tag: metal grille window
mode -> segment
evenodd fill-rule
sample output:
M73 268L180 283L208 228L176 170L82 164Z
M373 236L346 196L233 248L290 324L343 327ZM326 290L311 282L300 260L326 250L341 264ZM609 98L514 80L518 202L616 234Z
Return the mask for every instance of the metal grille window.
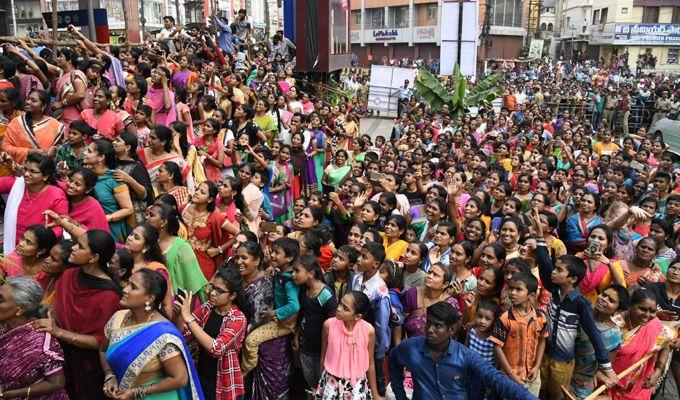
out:
M371 9L371 28L374 29L380 29L384 28L385 21L384 16L384 8L374 8L376 9Z
M435 20L437 16L437 4L429 4L427 7L427 20Z
M522 27L522 23L524 7L524 0L490 0L493 6L492 11L493 15L492 20L492 25L497 26L518 27Z
M394 28L404 28L408 26L409 22L409 7L395 7L397 8L392 8L393 12L391 20L392 20L392 24Z
M680 52L680 48L669 48L668 52L668 56L667 63L670 64L679 64Z

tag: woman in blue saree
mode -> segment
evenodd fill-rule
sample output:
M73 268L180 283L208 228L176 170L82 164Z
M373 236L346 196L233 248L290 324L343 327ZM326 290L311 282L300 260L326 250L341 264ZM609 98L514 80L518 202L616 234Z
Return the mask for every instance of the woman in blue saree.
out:
M132 276L123 292L123 296L120 303L125 309L114 314L106 325L104 338L100 351L100 358L105 375L104 393L107 397L119 399L186 400L203 400L203 396L197 374L189 351L179 330L163 316L160 308L167 289L167 283L160 273L147 269L141 269Z
M591 229L603 222L597 213L600 206L600 200L598 195L587 191L581 199L579 212L570 216L567 221L566 232L567 233L565 243L568 247L577 251L581 251L585 249L587 244L587 238Z

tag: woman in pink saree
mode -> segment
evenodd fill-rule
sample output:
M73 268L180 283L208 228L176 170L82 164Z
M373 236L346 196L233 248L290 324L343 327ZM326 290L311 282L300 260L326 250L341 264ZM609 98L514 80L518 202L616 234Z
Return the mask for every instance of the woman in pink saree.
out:
M152 119L156 125L160 125L168 127L171 123L177 120L175 105L175 100L173 91L169 88L169 81L171 78L171 72L166 68L162 67L158 67L152 71L151 79L151 83L146 94L147 104L153 109L154 113Z
M257 235L259 232L259 227L261 220L259 211L264 200L264 196L260 188L252 182L254 171L253 167L249 164L243 164L240 168L238 174L238 179L242 188L241 193L244 202L245 220L248 226L249 230Z
M72 122L81 118L80 114L82 110L86 108L83 102L86 93L87 83L87 79L84 73L77 69L78 57L76 53L70 48L63 48L58 51L57 63L58 67L62 69L64 73L57 81L56 86L57 102L52 106L56 109L62 109L61 121L67 130Z
M670 352L668 343L678 335L674 330L666 326L656 317L657 301L653 292L645 289L639 289L633 293L629 310L617 316L612 318L622 332L622 344L612 364L614 371L620 373L651 352L658 353L633 372L620 379L617 387L609 391L613 400L646 400L650 399L665 370Z

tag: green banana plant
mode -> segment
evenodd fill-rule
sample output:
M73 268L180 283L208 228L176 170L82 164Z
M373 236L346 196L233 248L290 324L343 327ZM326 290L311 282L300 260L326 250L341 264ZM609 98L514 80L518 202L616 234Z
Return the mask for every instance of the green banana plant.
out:
M466 94L467 83L461 72L458 64L455 64L453 77L454 79L453 90L449 93L435 76L425 69L420 68L415 83L415 88L423 100L429 104L432 109L441 109L444 104L449 104L454 115L462 115L468 112L470 107L479 107L485 102L491 102L502 95L502 88L494 85L500 78L499 74L491 75L475 85L470 92Z

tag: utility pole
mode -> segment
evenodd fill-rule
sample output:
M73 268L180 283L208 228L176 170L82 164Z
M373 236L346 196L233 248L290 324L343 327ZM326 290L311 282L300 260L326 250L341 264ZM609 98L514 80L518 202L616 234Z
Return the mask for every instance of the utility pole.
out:
M144 0L140 0L140 14L141 32L140 39L143 43L145 39L145 24L146 22L144 10Z
M51 4L52 6L51 25L52 23L52 59L55 60L57 59L57 50L58 28L58 0L52 0ZM16 37L16 31L15 34Z
M94 15L94 9L93 0L87 0L87 4L88 27L90 39L91 40L96 43L97 41L95 24Z
M490 29L492 16L492 4L490 0L485 0L485 14L481 32L480 37L481 42L484 49L484 61L488 60L488 55L490 48L492 44L490 33Z

